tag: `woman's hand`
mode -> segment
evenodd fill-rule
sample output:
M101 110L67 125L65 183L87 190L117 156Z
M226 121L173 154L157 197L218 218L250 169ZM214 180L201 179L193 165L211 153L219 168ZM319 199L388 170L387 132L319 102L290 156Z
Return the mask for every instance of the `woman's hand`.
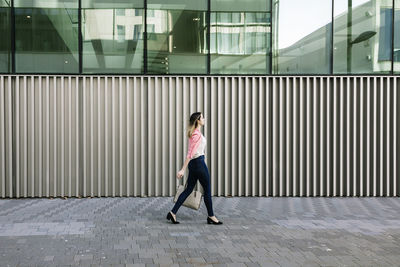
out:
M182 178L184 175L184 171L182 168L179 172L178 170L177 177L178 179Z

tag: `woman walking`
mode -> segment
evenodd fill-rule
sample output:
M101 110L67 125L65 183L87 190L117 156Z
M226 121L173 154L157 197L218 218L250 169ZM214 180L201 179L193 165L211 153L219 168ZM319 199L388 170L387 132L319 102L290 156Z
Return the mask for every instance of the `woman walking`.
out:
M207 208L208 215L207 220L207 224L223 224L214 215L212 205L210 179L209 172L204 160L204 153L206 144L206 140L199 128L205 124L205 120L201 112L196 112L191 115L188 128L187 135L189 139L189 143L187 156L182 168L177 174L178 179L182 178L187 166L189 167L189 174L186 188L179 197L172 210L167 214L167 219L172 221L172 223L176 224L180 223L176 219L176 213L180 207L193 190L198 179L204 190L204 201Z

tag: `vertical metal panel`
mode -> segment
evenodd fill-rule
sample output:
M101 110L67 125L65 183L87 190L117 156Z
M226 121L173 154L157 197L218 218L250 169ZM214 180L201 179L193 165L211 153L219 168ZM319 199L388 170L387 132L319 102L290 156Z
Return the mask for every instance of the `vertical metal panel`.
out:
M352 157L353 165L353 192L350 192L349 196L356 196L357 194L357 189L358 183L357 183L359 175L359 164L360 160L357 160L358 156L358 135L356 134L360 133L359 128L359 121L360 121L357 116L360 112L359 106L358 104L357 106L359 97L358 90L358 78L356 77L355 76L352 90L353 92L353 107L352 111L353 115L353 153Z
M11 77L6 78L8 79L3 80L6 87L6 97L5 95L6 103L6 115L5 122L6 136L5 140L7 145L5 146L6 152L6 159L7 157L6 163L7 169L6 174L6 188L8 188L8 192L6 191L6 197L9 196L10 198L14 197L13 186L13 176L15 172L13 169L13 161L14 159L13 155L15 152L12 145L14 141L14 137L12 129L13 129L13 112L12 107L13 103L12 92L12 81ZM7 185L8 180L8 187Z
M119 155L118 159L119 163L119 185L118 196L122 196L124 195L123 182L124 161L123 154L123 144L126 144L126 140L124 140L123 133L123 126L124 124L122 116L123 104L122 100L123 96L123 78L119 76L119 88L118 93L119 91L118 105L119 109L118 110L118 119L119 125L118 129L119 133L118 137L119 141L119 146L118 144L119 151Z
M85 103L87 102L86 98L87 92L86 81L86 77L83 77L82 100L83 123L83 140L82 138L83 144L83 156L82 160L83 164L83 197L86 197L87 193L87 176L88 178L87 169L87 144L86 146L87 138L87 117L86 112L87 114L86 108L87 104Z
M90 86L89 90L87 90L89 94L89 116L90 124L89 136L90 154L89 158L90 162L90 196L93 197L94 195L94 163L95 159L94 148L94 143L95 139L93 135L94 125L94 111L93 113L94 107L94 93L93 95L94 86L93 82L94 78L92 75L90 78Z
M160 126L160 103L161 105L160 92L161 92L159 84L160 84L160 77L155 77L154 80L153 95L154 93L154 104L148 109L153 109L154 115L154 124L152 130L148 133L152 136L154 135L154 150L150 150L154 153L152 157L148 157L151 159L152 158L155 160L150 160L154 165L150 165L154 170L154 176L151 176L148 178L154 180L154 192L151 192L150 195L160 196L160 185L161 181L159 164L160 162L160 137L163 135L155 134L155 132ZM150 104L150 99L149 102ZM163 129L165 128L160 128Z
M148 148L146 136L146 129L148 121L141 119L140 129L141 129L140 137L141 145L140 144L141 152L140 150L141 164L140 181L140 185L141 189L140 194L142 196L147 195L147 185L145 181L146 181L146 162L147 164L146 158L148 154L145 153ZM141 77L140 82L140 97L141 115L143 115L139 117L144 118L147 116L148 112L146 112L147 104L146 106L146 101L147 93L145 90L145 85L146 85L143 77Z
M165 196L169 195L169 186L167 186L168 180L173 180L168 178L168 168L169 163L167 149L168 142L169 142L167 134L163 134L161 141L162 145L161 150L161 170L162 174L161 177L162 183L162 187L161 196ZM161 127L165 133L168 132L169 128L168 118L169 118L168 108L169 102L168 91L167 82L165 81L165 77L161 77L161 82Z
M223 117L222 119L223 113L223 86L222 79L220 76L217 81L218 81L217 92L217 144L217 148L219 153L217 153L217 196L220 196L222 191L223 179L223 160L222 162L223 154Z
M96 80L97 84L97 91L96 89L97 97L97 130L96 128L97 134L97 178L98 176L97 183L97 196L102 196L102 182L103 178L102 165L102 147L103 149L102 143L101 118L103 118L103 116L101 116L102 112L102 104L101 106L102 101L102 97L101 82L101 78L99 77L98 76Z
M53 192L52 196L56 196L56 192L57 180L59 179L58 164L58 159L61 154L58 150L59 142L57 137L59 133L57 128L58 120L57 116L60 111L61 113L61 107L58 107L58 101L57 97L58 93L57 78L55 77L52 78L48 77L49 81L49 96L53 90L53 97L52 101L47 103L50 111L51 107L51 103L53 106L53 110L47 115L49 119L49 130L48 132L50 140L53 139L53 144L48 144L50 151L53 150L53 156L49 156L52 154L47 155L52 159L48 161L49 167L48 165L49 170L53 169L53 176L48 181L48 185L51 189L51 185L53 183ZM53 118L53 124L50 123L51 115ZM53 85L52 89L50 89L51 85L51 80ZM49 195L51 195L51 190L49 188ZM50 149L51 145L54 149Z
M305 115L306 103L306 98L307 88L308 87L304 88L304 84L308 81L305 79L301 79L300 82L300 103L299 107L300 111L300 135L299 133L300 139L300 153L299 157L300 163L300 177L299 175L300 181L299 185L300 187L299 193L300 195L298 196L305 196L304 191L304 185L306 182L307 177L305 176L306 170L305 168L307 164L306 159L306 138L305 131L306 133L305 123L306 113Z
M211 130L211 139L209 143L211 146L211 162L210 166L211 178L211 191L212 195L218 194L217 193L217 173L216 175L217 167L217 159L215 154L217 141L216 143L216 140L217 136L216 132L217 128L217 110L216 111L217 103L217 97L216 78L212 77L211 80L210 104L211 108L211 114L216 114L215 116L210 116Z
M316 197L319 191L317 187L317 177L319 177L318 173L318 169L317 169L319 161L317 156L318 146L318 140L317 136L318 130L317 107L317 98L319 90L317 89L319 89L316 77L314 77L313 80L313 92L312 97L313 109L312 114L313 126L312 128L313 132L313 136L312 140L313 144L313 159L312 163L313 169L312 168L313 174L313 179L312 196Z
M256 170L256 162L257 164L256 154L257 150L256 145L256 116L257 112L256 89L256 77L252 77L252 81L251 90L250 87L251 93L251 101L252 105L251 112L251 133L252 131L251 140L252 140L251 145L251 151L252 149L251 155L248 155L249 157L251 156L251 179L252 183L251 190L252 193L251 196L255 196L257 189L256 180L258 176L257 177ZM225 92L226 95L229 92ZM258 127L260 127L259 124Z
M191 112L201 110L207 119L203 133L208 138L206 158L211 170L212 195L237 196L398 196L397 151L397 103L398 77L165 77L89 77L67 76L0 76L0 197L86 196L170 196L175 194L176 181L175 176L186 155L187 141L185 130Z
M79 101L79 92L80 94L79 85L79 80L76 76L75 79L75 121L76 125L75 138L75 155L76 159L75 164L75 196L79 196L80 194L80 166L79 168L80 160L80 155L79 150L81 137L80 139L80 129L79 122L80 124L79 114L80 114L78 105ZM107 127L104 128L107 129Z
M279 157L278 153L279 153L278 149L279 141L279 135L277 132L279 129L279 116L277 104L279 103L279 95L278 93L279 89L277 85L278 81L277 82L277 78L273 78L272 85L272 119L273 123L272 130L272 185L271 183L272 189L272 196L277 196L277 182L279 178L279 168L278 163Z
M350 78L347 79L346 92L346 147L345 145L346 151L346 158L347 162L346 175L346 196L350 196L350 191L351 187L350 182L352 173L351 172L351 167L353 167L354 169L353 160L350 153L351 149L352 142L351 141L350 129L351 125L350 123L351 119L350 105L351 101L350 94L351 96L350 79ZM351 81L353 82L354 80L353 78ZM355 179L355 176L351 178Z
M344 173L345 171L344 166L345 154L344 137L344 132L346 128L345 126L346 126L344 119L344 88L344 84L343 77L340 77L340 84L339 97L340 101L339 105L340 123L341 127L339 129L339 151L340 159L339 164L340 174L340 181L339 190L340 196L344 196Z
M370 184L371 178L373 174L371 172L371 164L373 164L373 162L371 162L372 154L371 144L373 139L372 135L373 135L371 127L371 119L373 115L374 107L375 106L371 106L371 97L373 88L370 87L370 84L371 78L367 77L367 102L366 106L368 111L367 120L367 161L366 168L367 166L366 175L367 173L366 190L365 195L370 197Z
M5 91L4 76L1 76L0 79L0 187L1 197L5 199L6 193L6 152L5 131L6 127L5 118L6 110Z
M225 94L224 103L224 115L225 113L224 120L224 191L223 191L225 195L231 195L231 190L230 184L231 180L230 169L231 161L229 156L230 154L230 139L231 137L230 120L229 116L232 116L230 109L232 98L231 99L232 91L230 90L231 86L231 79L225 76L224 81L224 96Z
M270 86L272 78L267 78L266 87L266 132L267 130L266 138L266 148L265 146L266 154L266 180L267 180L265 184L266 188L265 190L266 194L266 196L270 196L271 194L271 183L270 185L271 177L271 166L270 162L271 162L270 152L272 151L271 138L271 109L270 102L271 88ZM240 169L241 164L238 164ZM239 113L240 115L240 111L239 109ZM239 154L240 156L240 151Z
M326 142L327 150L327 154L326 163L327 169L325 181L326 181L326 195L324 196L331 196L331 187L332 167L332 148L331 144L332 134L331 132L332 128L331 124L332 122L331 117L332 113L331 106L332 108L331 99L331 87L332 89L331 82L332 78L329 78L327 82L326 101L326 114L327 134L327 138Z
M175 92L172 85L173 79L169 79L165 82L168 83L168 153L168 166L169 172L168 174L169 180L168 195L172 195L174 191L175 183L174 184L176 173L175 175L175 170L178 171L175 167L175 159L174 154L176 154L174 143L174 136L176 136L176 132L174 126L176 122L175 118L176 118L174 110L174 106L176 105L174 100Z
M16 80L16 84L15 97L16 101L15 102L15 108L14 106L15 112L16 122L14 122L15 126L15 157L16 161L15 163L16 169L15 173L16 173L15 177L16 183L16 197L19 198L20 196L20 161L21 163L20 154L20 137L21 139L20 132L20 125L19 127L20 121L20 113L19 109L20 105L19 106L20 99L19 80L19 76Z
M365 157L364 152L368 148L364 148L365 140L366 140L365 131L364 125L365 125L364 121L364 117L366 116L364 99L367 93L367 89L366 91L363 86L364 84L364 79L359 77L360 81L360 140L359 144L360 148L360 175L359 173L360 180L359 191L359 195L362 196L364 195L364 173L365 175L364 167L366 163L365 162Z
M321 78L319 79L320 85L320 97L319 101L320 107L319 117L320 119L319 124L320 122L319 132L320 140L319 145L320 155L319 159L320 165L320 170L319 177L320 183L319 196L324 196L325 192L324 188L325 188L326 166L326 160L325 162L326 157L325 128L325 122L326 124L325 115L326 106L325 102L326 90L324 84L327 80L325 78Z
M45 114L46 127L45 130L45 135L44 137L46 141L45 144L45 149L44 149L46 157L45 166L46 166L45 170L46 174L45 189L45 193L48 198L50 195L50 174L51 170L50 161L50 150L51 152L50 143L50 137L51 139L50 132L50 80L49 76L46 76L46 90L45 107L46 105ZM56 165L52 166L56 169Z
M232 151L230 159L231 171L231 196L239 195L237 190L238 184L238 170L237 166L238 162L238 154L237 152L239 140L238 139L238 120L237 122L238 114L238 79L232 78L231 84L232 96L231 111L230 109L231 117L231 125L232 129L231 134L231 143ZM205 101L208 99L206 97ZM263 165L263 163L260 164Z
M285 193L283 191L284 171L284 145L285 141L284 130L285 123L284 122L284 108L285 110L284 101L284 92L287 88L283 86L283 79L281 76L279 79L279 92L277 92L277 96L279 99L279 111L277 111L278 116L277 121L279 124L279 135L278 133L279 141L279 162L277 166L279 170L279 196L281 196Z
M400 183L400 181L398 181L397 166L397 153L398 149L397 148L398 144L397 131L397 111L398 113L397 106L397 96L398 98L397 89L398 91L397 84L398 78L394 78L393 85L393 110L392 108L393 114L393 165L393 178L392 176L393 182L393 196L398 196L397 185L397 183Z
M310 195L310 182L312 174L310 166L312 163L311 151L312 147L311 144L312 144L311 115L311 107L312 103L311 101L312 89L310 83L310 79L308 76L306 79L306 91L305 93L306 97L305 101L306 109L306 123L305 121L306 130L305 128L306 134L306 167L306 178L305 176L306 182L306 196L309 197Z
M338 78L334 78L333 89L332 91L333 95L333 106L332 110L333 114L333 135L332 133L333 141L333 178L333 196L334 196L338 195L337 188L337 182L340 177L340 168L338 162L338 150L337 152L338 146L337 142L338 138L337 133L339 131L338 116L337 117L338 111L337 107L338 105L337 89L338 87L337 82Z
M390 194L391 178L390 180L391 174L391 166L393 163L391 159L390 150L391 150L391 146L390 146L393 142L391 139L390 133L391 125L391 117L392 119L391 109L392 105L391 104L391 90L390 86L391 84L391 80L390 78L386 78L386 114L385 118L386 122L386 148L386 160L384 168L386 169L386 177L382 177L382 179L386 178L386 187L384 190L385 193L384 196L389 196Z
M244 133L245 125L244 127L245 122L244 115L244 90L243 86L244 82L244 79L238 79L238 134L238 159L239 157L238 164L238 195L243 197L244 193L244 158Z
M27 130L28 126L28 122L27 115L28 117L27 106L27 78L25 75L23 78L23 108L23 138L23 191L23 197L27 197L27 182L28 154L28 146L27 142L28 138Z
M299 126L298 115L299 115L298 108L298 99L299 99L297 78L293 78L295 79L292 79L293 85L293 123L292 125L293 129L292 133L293 139L293 171L292 196L298 196L298 189L297 191L298 185L297 181L299 178L299 170L298 166L299 158L298 156L299 150L298 133L299 129L298 124Z
M244 80L245 85L244 96L244 109L245 107L244 116L245 121L244 142L245 145L244 150L244 154L245 158L244 161L245 165L244 167L245 173L244 177L245 181L245 190L244 196L248 196L251 195L251 186L252 182L251 171L251 111L251 107L250 103L253 104L250 97L251 89L252 89L251 84L251 77L245 77Z
M373 134L373 147L371 155L373 163L373 167L372 176L373 177L372 184L371 193L373 196L377 196L377 177L378 167L377 169L379 156L378 145L378 132L379 134L377 122L378 116L378 96L377 81L376 77L374 77L373 98L373 131L372 136Z
M259 175L258 196L265 196L265 183L266 174L265 176L266 171L265 156L265 121L266 123L265 114L265 110L266 104L264 103L265 99L264 95L266 94L265 79L261 77L259 81L258 91L259 95L258 96L259 118L258 122L259 128L259 146L258 144L259 152L258 168ZM232 128L232 135L235 131L236 127L234 125ZM237 110L233 108L235 101L232 104L232 110ZM235 142L232 142L233 150ZM235 116L232 112L232 117ZM233 170L232 171L232 175L234 175ZM234 154L232 154L236 158Z
M65 121L64 98L65 94L64 81L64 77L61 77L61 128L60 132L61 136L61 142L60 140L61 146L61 185L60 192L59 194L55 194L56 196L61 195L63 198L64 194L64 191L65 161L64 162L65 157L65 153L64 149L65 143L65 129L64 125ZM92 93L91 99L93 99L93 95ZM93 85L91 89L93 92ZM92 153L92 158L94 158L94 156ZM93 131L91 135L92 137L93 135Z
M131 174L131 130L130 132L131 122L132 112L130 104L131 103L133 102L131 98L131 86L130 79L128 76L126 79L126 96L125 100L126 108L126 122L125 120L126 126L126 162L127 160L126 168L127 166L126 173L126 185L127 183L126 190L126 196L131 196L131 179L133 183L136 181L132 179L133 177Z

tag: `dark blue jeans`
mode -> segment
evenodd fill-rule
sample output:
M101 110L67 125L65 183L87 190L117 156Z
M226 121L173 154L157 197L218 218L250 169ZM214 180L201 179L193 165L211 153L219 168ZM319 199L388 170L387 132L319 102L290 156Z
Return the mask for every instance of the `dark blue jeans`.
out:
M188 165L189 173L186 189L182 192L174 206L172 210L173 213L176 214L178 210L183 203L193 190L198 179L204 190L204 201L207 208L208 216L214 216L213 212L211 196L211 192L210 177L209 172L204 160L204 155L199 157L191 160Z

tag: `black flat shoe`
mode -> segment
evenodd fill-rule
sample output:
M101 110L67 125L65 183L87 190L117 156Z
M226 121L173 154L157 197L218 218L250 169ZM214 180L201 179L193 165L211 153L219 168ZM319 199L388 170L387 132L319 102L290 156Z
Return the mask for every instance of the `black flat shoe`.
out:
M209 217L207 217L207 223L210 224L220 225L223 224L221 221L216 222L214 221Z
M170 221L174 224L179 224L179 222L175 220L170 211L167 215L166 219L168 220L172 220Z

